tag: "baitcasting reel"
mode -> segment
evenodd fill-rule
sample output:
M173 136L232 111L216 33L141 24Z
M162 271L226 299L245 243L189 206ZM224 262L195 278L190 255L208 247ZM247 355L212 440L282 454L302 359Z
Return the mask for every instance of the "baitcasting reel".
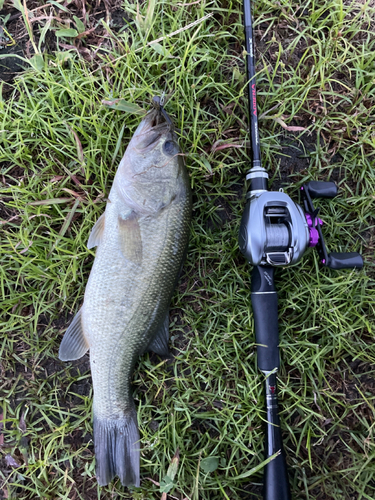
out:
M251 169L246 177L251 183L247 198L247 203L242 217L239 238L239 248L250 264L255 265L285 266L297 263L302 257L308 247L317 247L322 264L333 269L356 268L363 268L363 260L360 254L354 252L346 253L327 253L322 232L323 221L318 217L319 209L315 209L312 200L314 198L334 198L337 194L337 187L333 182L311 181L301 188L304 210L283 192L277 192L267 191L267 183L268 175L263 168L258 166Z

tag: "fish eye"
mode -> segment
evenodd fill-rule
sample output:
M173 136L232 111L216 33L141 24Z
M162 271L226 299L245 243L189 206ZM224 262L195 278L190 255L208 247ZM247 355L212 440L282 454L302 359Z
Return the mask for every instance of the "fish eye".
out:
M177 154L179 151L178 145L173 141L169 140L164 143L163 148L164 153L171 156Z

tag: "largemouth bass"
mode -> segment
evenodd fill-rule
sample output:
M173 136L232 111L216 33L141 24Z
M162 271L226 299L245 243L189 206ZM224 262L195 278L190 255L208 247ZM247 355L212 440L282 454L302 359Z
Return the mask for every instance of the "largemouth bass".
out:
M177 145L172 123L161 106L157 106L142 120L130 142L117 170L104 213L95 224L88 240L88 248L98 247L84 295L84 303L66 332L59 349L59 358L64 361L78 359L89 350L94 393L93 405L96 476L100 485L107 485L117 474L123 485L140 485L140 446L135 405L132 397L131 380L135 364L139 356L149 349L161 355L168 354L169 326L169 305L182 265L187 246L191 207L191 195L188 175Z

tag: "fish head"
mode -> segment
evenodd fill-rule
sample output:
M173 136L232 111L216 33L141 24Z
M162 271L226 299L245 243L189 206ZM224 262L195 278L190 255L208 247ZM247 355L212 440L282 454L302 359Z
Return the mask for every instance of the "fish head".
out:
M177 195L182 183L186 181L183 174L184 167L172 121L160 105L155 107L143 118L129 144L116 175L116 181L121 194L128 207L142 214L153 213L168 205Z
M170 160L180 153L173 124L167 113L160 107L152 110L147 114L138 127L129 145L130 148L138 158L133 168L134 172L147 175L148 170L145 166L147 162L150 168L153 163L162 169L172 162ZM160 165L162 158L166 161ZM167 173L168 167L165 171Z

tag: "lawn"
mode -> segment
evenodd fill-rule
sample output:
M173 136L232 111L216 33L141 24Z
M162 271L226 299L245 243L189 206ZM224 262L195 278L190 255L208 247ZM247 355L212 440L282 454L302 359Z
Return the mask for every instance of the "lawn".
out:
M0 499L146 499L167 498L182 500L261 499L264 405L262 378L256 368L256 353L250 297L250 267L238 251L237 236L245 199L245 175L250 166L250 158L241 2L211 0L132 3L109 1L52 1L16 3L16 20L5 28L23 52L25 70L5 85L0 103L0 377ZM315 252L309 251L299 265L276 271L282 364L279 376L281 418L292 492L295 500L375 499L375 348L374 344L375 256L375 2L309 0L301 7L295 0L257 1L253 7L256 44L258 99L263 164L269 171L271 189L282 189L296 201L301 184L309 180L334 180L340 189L338 198L319 201L329 251L361 251L365 261L364 270L333 271L322 267ZM171 358L164 361L154 354L142 356L133 376L141 440L141 488L129 490L116 481L101 489L96 483L91 420L92 391L88 354L76 362L62 363L57 356L62 335L82 303L85 286L96 252L85 247L93 224L103 212L116 169L130 139L153 95L171 94L165 108L180 130L180 141L193 188L193 215L188 255L170 312ZM112 108L101 101L126 100L125 111ZM168 468L178 449L178 471L172 480ZM11 38L0 47L0 55L10 50Z

